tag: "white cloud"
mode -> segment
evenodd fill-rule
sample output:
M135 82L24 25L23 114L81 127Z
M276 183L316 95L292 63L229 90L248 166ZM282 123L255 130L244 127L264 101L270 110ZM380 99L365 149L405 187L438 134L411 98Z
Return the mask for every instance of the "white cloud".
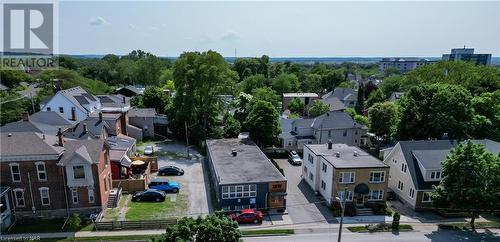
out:
M138 29L136 25L132 24L129 24L128 27L129 29L136 30Z
M102 25L107 25L110 23L108 22L102 17L98 16L99 17L94 17L89 19L90 26L91 25L97 26Z
M149 26L148 25L147 30L151 31L155 31L159 30L159 28L155 26Z
M227 32L223 34L220 38L220 40L225 41L230 41L230 42L239 40L240 38L240 37L237 32L231 31L227 31Z

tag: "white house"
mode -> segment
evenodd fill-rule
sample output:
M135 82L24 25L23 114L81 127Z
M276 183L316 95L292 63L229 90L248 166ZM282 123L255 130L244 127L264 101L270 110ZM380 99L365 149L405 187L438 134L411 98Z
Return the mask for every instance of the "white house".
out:
M79 86L72 88L59 91L46 102L40 105L40 111L55 111L61 113L66 119L74 121L79 122L87 118L88 114L101 109L101 103L99 99L95 96L89 93Z

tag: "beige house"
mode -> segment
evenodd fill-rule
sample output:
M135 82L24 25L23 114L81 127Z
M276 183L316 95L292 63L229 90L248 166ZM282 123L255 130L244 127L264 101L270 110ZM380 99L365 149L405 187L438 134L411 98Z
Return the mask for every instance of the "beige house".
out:
M341 199L345 197L347 202L351 202L358 207L364 207L367 203L374 202L381 202L386 200L387 186L387 178L389 171L389 167L376 158L357 147L344 144L333 144L330 142L327 144L308 144L304 145L304 156L302 168L302 177L312 189L322 195L329 204L335 202L337 197ZM348 191L344 194L345 189Z

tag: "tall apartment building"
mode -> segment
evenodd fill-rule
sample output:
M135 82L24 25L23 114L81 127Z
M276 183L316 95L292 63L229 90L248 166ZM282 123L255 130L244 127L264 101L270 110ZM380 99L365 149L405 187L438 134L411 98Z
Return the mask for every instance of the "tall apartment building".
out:
M442 59L442 60L449 61L462 61L473 62L476 64L486 65L490 65L491 63L491 54L474 54L474 49L472 48L465 48L465 45L464 48L457 48L451 49L451 54L443 54Z
M379 71L384 73L386 69L391 68L395 68L399 69L400 73L406 73L415 69L422 66L435 63L436 61L429 60L429 59L410 57L397 57L393 58L383 58L379 63Z

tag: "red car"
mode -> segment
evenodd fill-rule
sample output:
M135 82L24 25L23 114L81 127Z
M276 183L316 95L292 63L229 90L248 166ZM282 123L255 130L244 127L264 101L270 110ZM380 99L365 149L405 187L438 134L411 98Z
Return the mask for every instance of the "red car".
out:
M255 224L262 223L263 217L262 211L258 211L253 209L244 209L237 213L233 213L229 215L229 218L239 223L253 223Z

